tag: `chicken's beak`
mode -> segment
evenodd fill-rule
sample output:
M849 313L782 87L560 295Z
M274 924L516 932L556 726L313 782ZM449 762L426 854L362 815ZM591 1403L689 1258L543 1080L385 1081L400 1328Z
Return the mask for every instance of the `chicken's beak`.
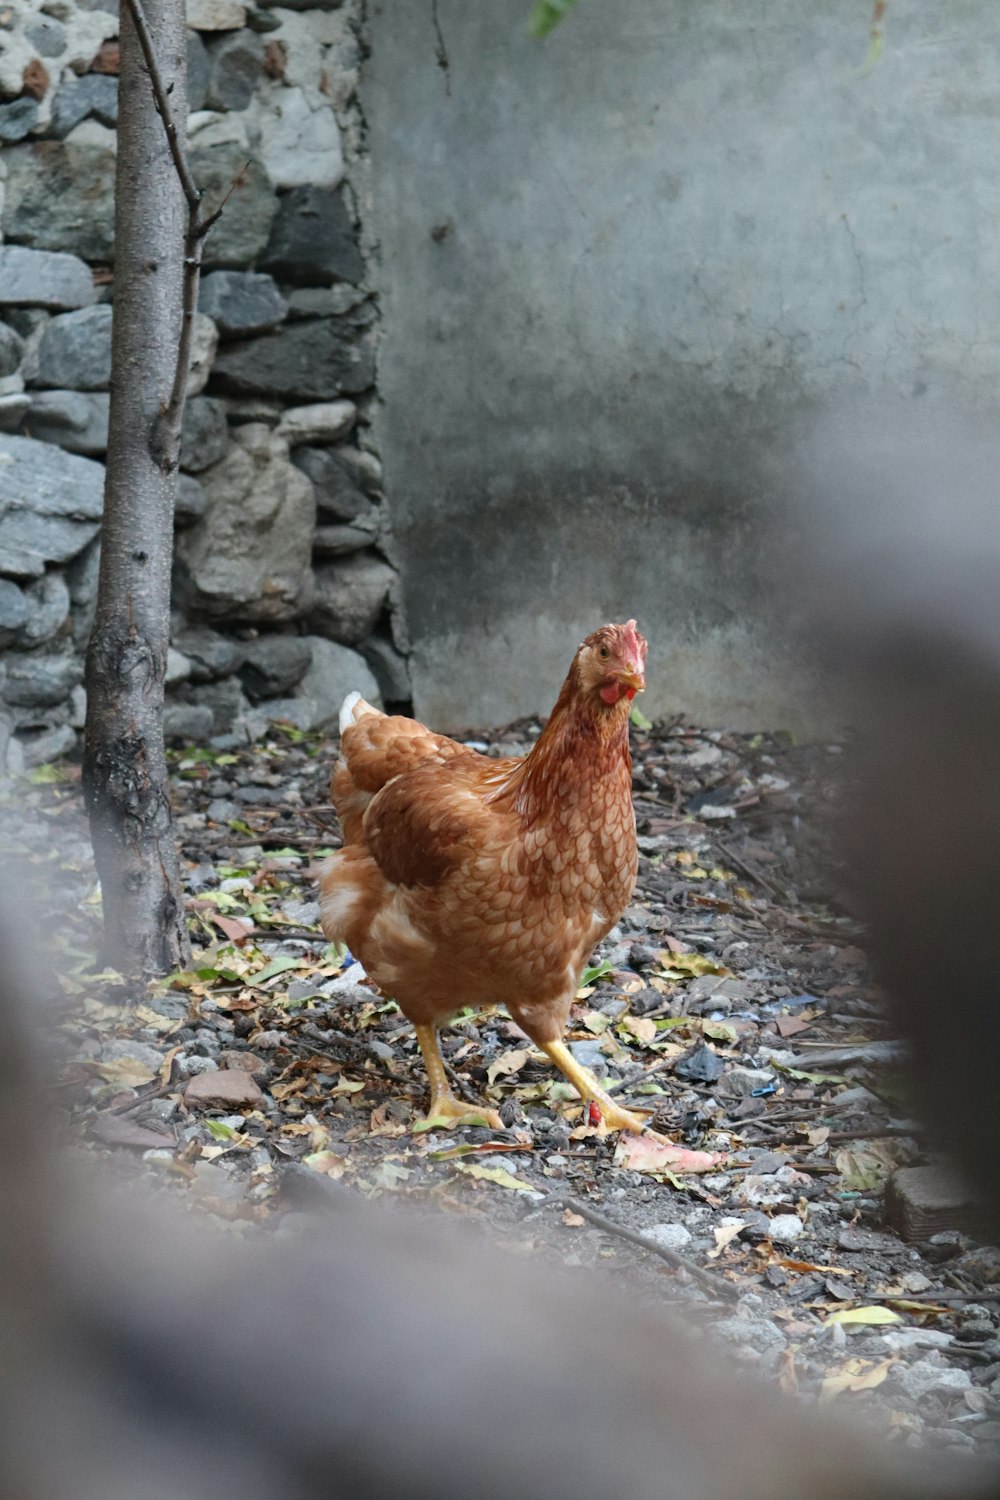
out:
M618 679L626 688L630 688L637 693L645 691L645 677L643 672L637 671L618 672Z

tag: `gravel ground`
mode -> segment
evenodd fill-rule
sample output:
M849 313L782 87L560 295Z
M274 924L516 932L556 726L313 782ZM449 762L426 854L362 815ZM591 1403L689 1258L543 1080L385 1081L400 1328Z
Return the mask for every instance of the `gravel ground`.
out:
M61 1017L50 1039L65 1132L134 1177L150 1179L233 1233L282 1233L317 1208L331 1179L367 1196L405 1199L437 1214L460 1213L507 1246L627 1280L639 1296L687 1308L696 1328L790 1391L864 1409L896 1443L945 1445L995 1457L1000 1438L1000 1253L970 1237L975 1210L956 1208L927 1239L904 1243L885 1214L885 1180L898 1169L932 1160L933 1142L906 1116L905 1049L888 1031L855 925L836 898L838 871L826 852L825 822L835 802L841 745L797 747L781 736L725 734L677 724L633 733L641 862L635 901L593 959L567 1034L574 1050L677 1145L708 1155L670 1163L640 1142L603 1136L502 1011L464 1013L443 1037L444 1054L471 1101L488 1096L509 1126L413 1134L427 1095L412 1028L350 958L326 945L316 925L315 864L338 840L325 789L336 746L277 726L262 742L173 751L175 802L195 954L191 970L140 992L97 966L100 908L74 766L42 767L3 794L5 841L31 891ZM465 736L496 753L521 753L539 733L537 723Z

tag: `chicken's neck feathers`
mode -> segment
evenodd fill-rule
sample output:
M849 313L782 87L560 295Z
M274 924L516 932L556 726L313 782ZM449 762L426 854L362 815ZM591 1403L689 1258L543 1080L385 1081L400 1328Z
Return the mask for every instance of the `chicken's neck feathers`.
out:
M581 691L570 672L548 722L531 751L509 772L497 794L510 797L523 822L529 826L558 809L568 779L578 792L589 790L592 795L606 798L612 787L631 789L631 759L629 745L629 704L624 698L611 707L600 704Z

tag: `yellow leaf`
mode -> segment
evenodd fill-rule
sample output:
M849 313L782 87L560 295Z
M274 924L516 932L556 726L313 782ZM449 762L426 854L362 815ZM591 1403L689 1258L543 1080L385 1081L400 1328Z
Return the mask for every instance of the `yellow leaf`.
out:
M532 1193L535 1189L520 1180L504 1168L495 1167L491 1168L477 1165L456 1162L453 1169L477 1179L489 1181L495 1184L508 1189Z
M876 1388L884 1382L895 1359L890 1357L873 1365L867 1361L859 1359L848 1360L838 1373L827 1376L822 1383L819 1396L820 1402L829 1402L844 1391L862 1391Z
M901 1323L903 1320L900 1315L885 1306L872 1305L839 1309L829 1315L825 1321L827 1323L881 1325Z
M660 950L657 956L668 977L695 977L708 974L731 978L731 971L716 960L695 952L679 954L672 953L667 950Z
M529 1049L511 1049L498 1056L489 1066L487 1070L488 1083L492 1085L498 1076L505 1076L519 1072L531 1055Z
M568 1209L563 1212L562 1222L569 1227L582 1227L586 1222L583 1217L575 1213Z
M657 1031L656 1021L648 1017L626 1016L621 1023L621 1029L634 1037L642 1043L647 1044L656 1039Z

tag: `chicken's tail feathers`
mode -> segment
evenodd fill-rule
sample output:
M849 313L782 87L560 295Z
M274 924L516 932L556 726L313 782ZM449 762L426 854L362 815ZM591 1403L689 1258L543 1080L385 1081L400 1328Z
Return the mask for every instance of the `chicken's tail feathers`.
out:
M344 700L341 706L339 716L339 727L341 734L349 727L357 722L366 715L378 715L380 711L366 701L358 691L351 691Z

